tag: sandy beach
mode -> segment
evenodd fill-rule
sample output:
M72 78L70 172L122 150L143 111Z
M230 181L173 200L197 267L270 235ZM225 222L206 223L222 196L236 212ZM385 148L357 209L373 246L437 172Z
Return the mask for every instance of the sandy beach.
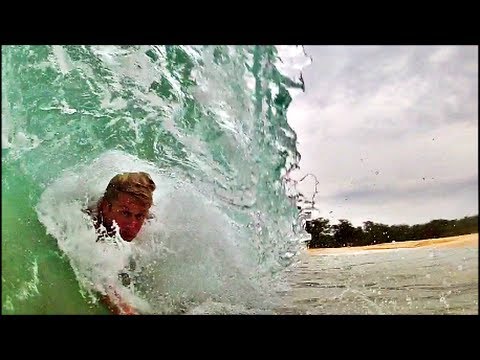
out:
M384 243L375 245L354 247L332 248L328 248L308 249L308 253L312 255L329 254L336 254L354 252L363 251L392 249L403 248L417 248L421 247L440 248L474 247L478 247L478 233L451 237L413 241L408 241Z

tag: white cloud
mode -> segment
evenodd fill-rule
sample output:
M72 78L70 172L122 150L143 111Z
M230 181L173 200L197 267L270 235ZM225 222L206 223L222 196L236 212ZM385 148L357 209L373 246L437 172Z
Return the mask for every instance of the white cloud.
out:
M429 61L435 63L443 63L448 61L452 58L456 51L456 48L453 46L445 46L433 52L431 56L429 57Z
M313 63L303 72L307 91L293 100L288 113L289 122L298 135L298 148L302 156L299 171L292 176L297 180L307 173L314 173L319 181L319 193L316 199L323 199L319 207L347 218L378 221L385 219L392 223L407 221L413 223L441 216L462 217L478 207L478 187L471 186L472 179L478 179L478 68L472 68L471 63L479 63L476 47L417 47L411 46L379 47L342 47L320 46L306 48L306 52L313 57ZM428 189L447 189L449 185L464 184L466 180L470 185L450 195ZM339 196L361 190L362 197L346 203ZM305 181L298 188L308 196L313 187ZM418 198L405 195L414 192Z

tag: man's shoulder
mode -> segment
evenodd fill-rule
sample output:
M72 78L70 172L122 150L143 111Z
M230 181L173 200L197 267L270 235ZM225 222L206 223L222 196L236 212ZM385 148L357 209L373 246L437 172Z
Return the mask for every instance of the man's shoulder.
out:
M89 216L91 219L96 230L97 232L100 224L99 213L98 207L96 203L94 203L82 209L82 212Z
M88 215L94 219L98 218L98 202L88 204L85 208L82 209L82 213L83 212Z

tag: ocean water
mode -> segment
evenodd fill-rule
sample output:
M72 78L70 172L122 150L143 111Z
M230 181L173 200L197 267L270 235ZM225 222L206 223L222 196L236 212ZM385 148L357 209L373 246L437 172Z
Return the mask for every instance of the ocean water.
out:
M297 137L286 119L289 105L304 88L299 72L311 61L298 46L2 46L2 314L110 314L97 298L107 284L113 285L144 314L478 314L478 248L400 249L342 254L307 254L304 248L305 233L301 228L302 217L296 206L296 189L289 186L288 173L298 167L300 156L296 147ZM106 243L97 243L90 219L82 210L98 201L112 176L122 171L147 171L157 184L151 218L131 244L115 238ZM127 271L133 282L124 287L117 273Z
M290 272L288 286L282 293L283 305L277 310L279 314L387 315L478 315L478 245L454 248L439 247L405 248L378 250L364 250L334 253L304 252L298 258L299 262L286 271ZM476 240L478 244L478 234Z
M284 275L301 247L297 210L285 180L289 171L297 166L300 156L296 148L296 134L288 124L286 115L290 102L303 87L299 71L310 62L302 47L291 46L2 46L2 314L108 314L108 310L98 302L98 295L107 283L116 284L126 297L145 314L212 313L270 313L278 304L278 288L284 285ZM153 217L131 245L114 238L110 244L96 244L90 219L82 211L100 197L111 177L120 171L148 171L157 184L152 211ZM118 272L128 267L132 260L137 265L129 272L133 281L130 287L119 284Z

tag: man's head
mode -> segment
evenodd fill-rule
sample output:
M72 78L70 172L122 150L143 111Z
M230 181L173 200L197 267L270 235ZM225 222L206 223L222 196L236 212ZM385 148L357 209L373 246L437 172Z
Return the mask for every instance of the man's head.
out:
M114 220L120 229L120 236L126 241L130 241L134 239L140 230L148 214L148 212L153 203L152 194L156 187L156 185L147 173L143 172L125 173L119 174L112 178L99 205L99 209L103 225L111 232Z

